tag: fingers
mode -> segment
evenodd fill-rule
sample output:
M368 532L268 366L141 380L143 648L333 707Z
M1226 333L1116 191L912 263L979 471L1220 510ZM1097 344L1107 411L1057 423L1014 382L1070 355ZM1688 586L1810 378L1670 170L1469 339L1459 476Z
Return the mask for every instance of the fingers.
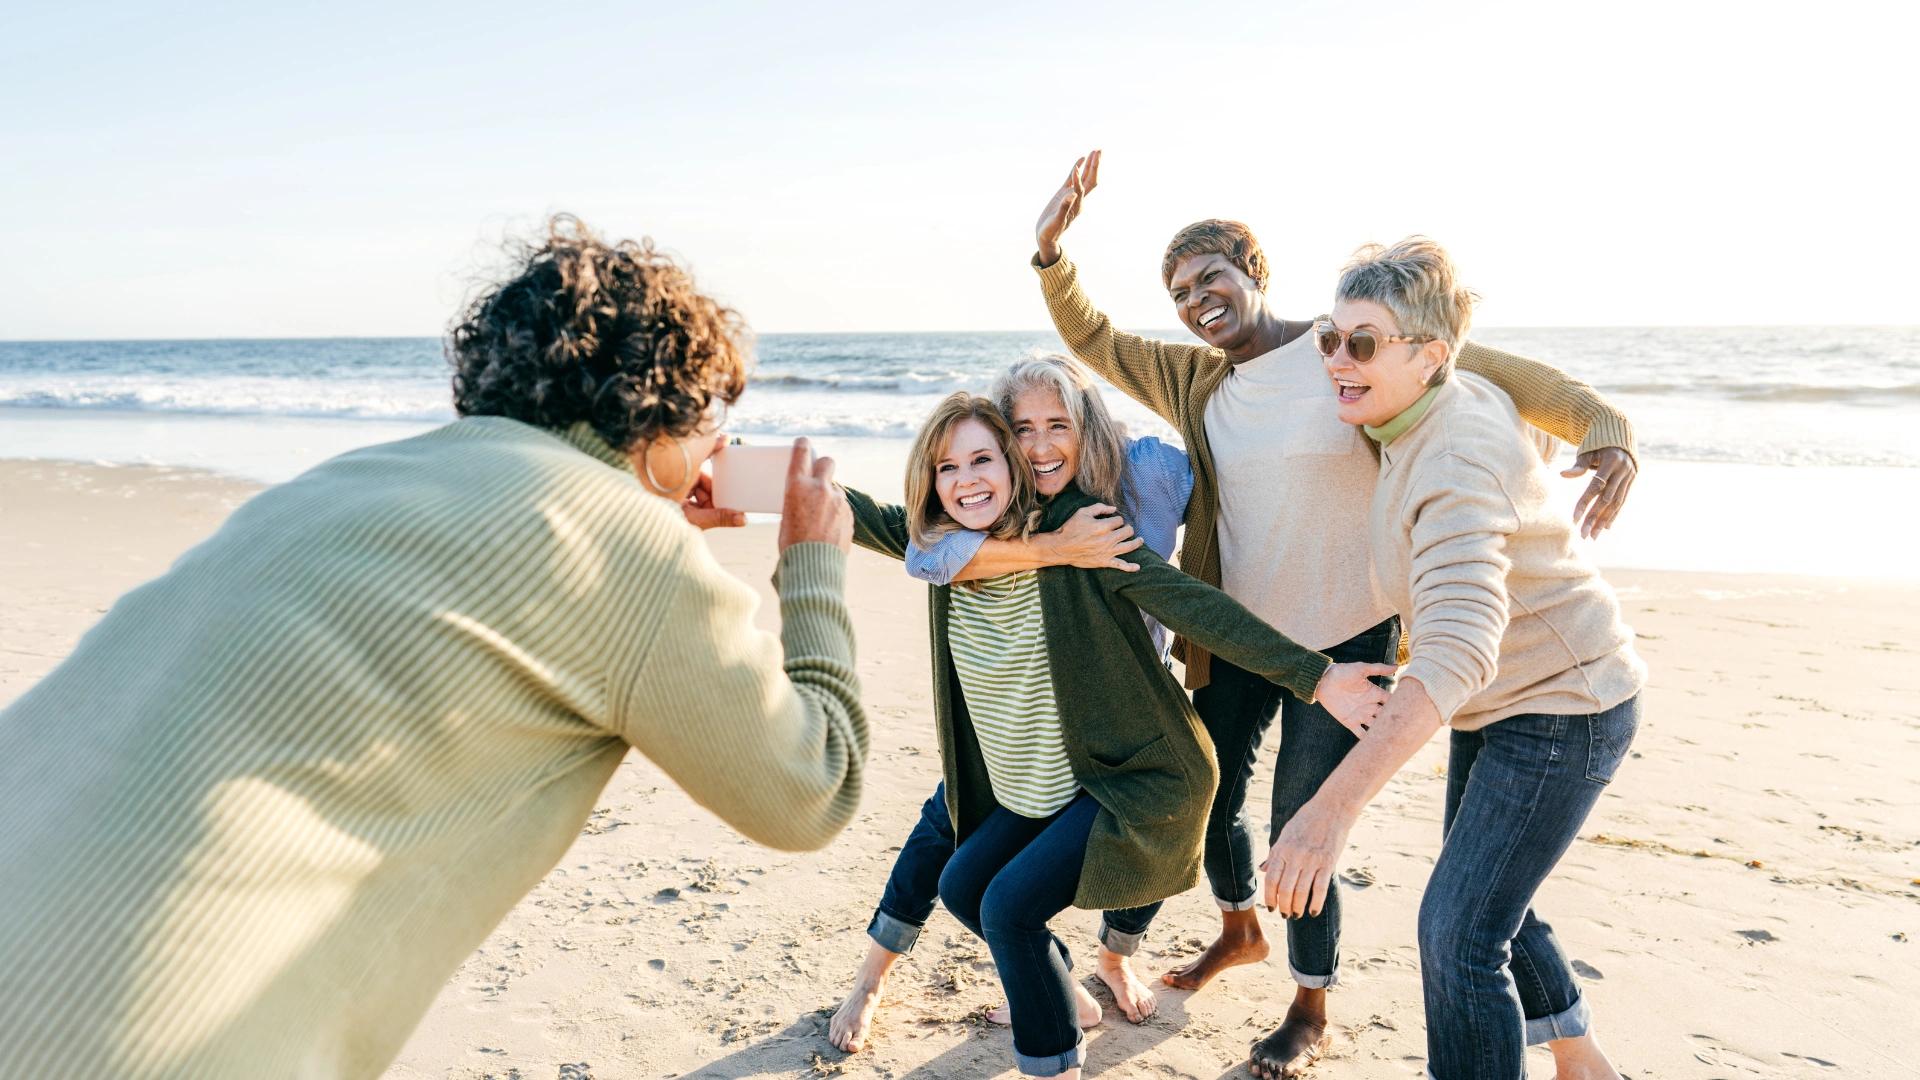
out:
M1091 192L1098 183L1098 172L1102 154L1102 150L1094 149L1088 157L1084 192Z
M1379 663L1361 664L1361 674L1366 677L1385 676L1393 676L1398 672L1398 666L1391 664Z
M1117 557L1108 559L1107 568L1129 573L1137 572L1140 568L1138 564Z
M835 467L835 460L829 456L819 457L813 464L812 471L813 478L824 486L831 485Z
M1307 912L1313 917L1321 914L1330 888L1332 871L1330 866L1315 870Z
M1591 518L1585 516L1589 506L1605 493L1607 485L1603 477L1596 475L1587 487L1576 504L1573 513L1574 521L1582 523L1582 535L1589 535L1587 528L1591 523Z
M794 440L788 471L788 483L805 475L811 454L811 447L808 439L802 437Z
M1132 530L1128 528L1126 536L1116 539L1119 545L1116 550L1119 555L1131 552L1143 546L1144 540L1132 534Z
M1103 503L1094 503L1082 508L1076 513L1093 517L1105 517L1117 514L1119 509L1111 505Z
M1077 196L1085 193L1084 183L1083 166L1087 159L1084 156L1076 160L1074 168L1070 175L1071 186Z

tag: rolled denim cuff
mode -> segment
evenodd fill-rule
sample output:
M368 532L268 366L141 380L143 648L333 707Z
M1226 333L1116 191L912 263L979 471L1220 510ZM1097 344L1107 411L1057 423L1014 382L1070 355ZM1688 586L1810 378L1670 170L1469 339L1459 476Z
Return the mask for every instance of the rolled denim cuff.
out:
M1068 1070L1082 1066L1084 1061L1084 1034L1080 1034L1073 1047L1063 1053L1038 1057L1022 1054L1016 1046L1014 1053L1017 1068L1024 1075L1047 1077L1057 1076Z
M921 925L900 919L882 910L877 909L866 931L873 941L889 951L898 954L905 954L912 951L923 929Z
M1131 956L1136 954L1144 938L1145 931L1133 932L1125 932L1112 927L1103 914L1097 936L1100 944L1109 951L1119 956Z
M1223 911L1243 911L1255 909L1258 902L1258 895L1256 890L1255 894L1249 896L1243 900L1231 901L1222 898L1216 895L1214 899L1219 908Z
M1525 1020L1525 1035L1527 1045L1534 1046L1560 1039L1587 1035L1591 1027L1591 1012L1585 997L1581 994L1570 1007L1558 1013L1539 1018L1529 1018Z
M1303 972L1289 964L1289 969L1293 978L1299 986L1309 989L1322 989L1329 988L1339 985L1339 972L1337 962L1332 973L1325 975L1311 975Z

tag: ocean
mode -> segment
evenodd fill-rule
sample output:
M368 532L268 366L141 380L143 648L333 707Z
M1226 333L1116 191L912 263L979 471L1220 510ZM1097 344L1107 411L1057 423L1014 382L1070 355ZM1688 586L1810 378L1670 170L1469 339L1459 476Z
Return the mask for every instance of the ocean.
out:
M1920 495L1920 327L1674 328L1492 328L1476 331L1476 340L1549 362L1594 385L1627 412L1635 424L1644 471L1620 526L1594 549L1597 557L1615 564L1910 577L1906 542L1890 542L1910 527ZM0 456L202 468L276 482L346 449L412 433L451 420L447 367L437 338L71 342L0 342ZM1051 332L981 333L765 334L755 340L756 365L749 391L730 413L728 430L756 442L807 434L847 463L846 476L883 494L897 493L905 443L935 400L957 389L981 389L1012 358L1061 347ZM1165 423L1118 392L1109 392L1114 413L1134 433L1174 437ZM1654 531L1658 541L1627 541L1635 529ZM1142 331L1189 341L1183 331Z

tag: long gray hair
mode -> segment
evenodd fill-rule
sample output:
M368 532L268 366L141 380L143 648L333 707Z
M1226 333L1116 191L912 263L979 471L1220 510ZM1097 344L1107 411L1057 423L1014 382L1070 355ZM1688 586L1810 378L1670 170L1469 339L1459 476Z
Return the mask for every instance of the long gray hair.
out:
M1131 508L1133 488L1123 434L1106 407L1093 372L1080 362L1063 354L1040 354L1014 362L995 379L989 395L1011 424L1016 397L1030 390L1043 389L1055 394L1064 406L1080 443L1075 481L1082 491L1117 508Z

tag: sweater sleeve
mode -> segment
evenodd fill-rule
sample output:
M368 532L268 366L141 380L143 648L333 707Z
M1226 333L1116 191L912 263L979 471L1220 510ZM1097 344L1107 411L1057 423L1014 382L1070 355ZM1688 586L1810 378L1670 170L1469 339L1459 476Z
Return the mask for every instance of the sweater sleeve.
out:
M894 504L882 504L858 489L842 487L854 517L854 543L880 554L903 560L907 557L909 540L905 507Z
M1208 352L1205 347L1150 339L1114 330L1109 318L1093 306L1079 286L1076 266L1064 254L1051 265L1039 266L1037 254L1033 260L1053 324L1071 353L1121 390L1175 426L1184 429L1189 390L1196 374L1198 358Z
M1283 687L1305 702L1312 703L1320 680L1332 662L1329 657L1299 645L1253 614L1225 593L1178 570L1144 546L1121 557L1141 567L1135 572L1106 569L1092 571L1104 589L1122 596L1166 626L1218 656Z
M754 626L756 594L722 568L697 536L689 544L662 609L668 612L641 665L617 690L611 713L617 733L659 766L698 803L756 842L789 851L824 847L848 822L858 806L869 735L854 665L854 638L844 596L845 554L829 543L800 543L782 552L776 575L783 625L778 639Z
M1497 475L1480 465L1448 453L1436 459L1420 476L1411 515L1409 560L1412 610L1409 629L1409 660L1402 676L1419 679L1444 720L1450 720L1465 703L1491 683L1497 671L1500 646L1509 620L1506 539L1518 530L1518 513Z
M1459 367L1488 379L1508 395L1525 421L1584 452L1605 447L1617 447L1637 457L1631 422L1590 386L1549 365L1469 341L1461 346L1457 360Z
M932 547L923 549L916 542L908 541L905 560L907 573L916 579L935 585L948 585L977 555L987 539L987 534L976 530L956 529L943 534Z

